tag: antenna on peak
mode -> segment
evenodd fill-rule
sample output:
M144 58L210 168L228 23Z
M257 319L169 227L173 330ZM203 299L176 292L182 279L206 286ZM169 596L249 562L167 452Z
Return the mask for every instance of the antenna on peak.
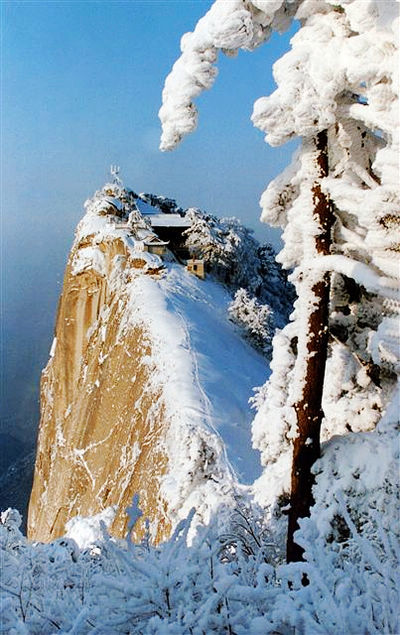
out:
M110 167L110 171L111 175L113 178L113 183L118 185L121 186L122 186L122 181L119 177L120 170L120 166L112 164Z

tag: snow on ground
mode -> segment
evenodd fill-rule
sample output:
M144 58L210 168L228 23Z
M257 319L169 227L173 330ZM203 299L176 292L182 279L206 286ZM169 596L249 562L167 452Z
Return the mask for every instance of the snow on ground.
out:
M66 523L66 537L72 538L76 542L80 549L89 548L93 545L102 540L102 530L101 523L103 523L107 529L111 526L116 514L116 508L112 506L105 508L102 512L88 518L83 518L79 515L72 518Z
M171 265L167 277L160 281L160 286L166 293L169 310L179 317L186 332L186 339L203 405L209 413L213 426L218 432L224 443L229 461L242 482L250 485L261 473L259 453L251 447L251 422L254 416L249 406L248 400L253 394L252 389L263 384L266 380L269 372L265 359L240 337L238 331L228 318L228 306L232 299L223 287L211 280L201 281L178 265Z

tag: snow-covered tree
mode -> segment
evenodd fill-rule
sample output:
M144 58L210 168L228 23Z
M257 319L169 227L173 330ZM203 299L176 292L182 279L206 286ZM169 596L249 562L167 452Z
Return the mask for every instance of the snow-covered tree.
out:
M269 185L261 198L262 220L284 228L284 247L278 261L291 270L298 298L291 323L276 338L272 375L255 422L254 436L266 466L264 500L291 491L291 508L289 514L288 560L301 558L302 550L292 540L300 517L307 515L313 500L311 466L319 454L320 441L334 434L373 428L391 400L399 369L398 319L400 308L398 289L400 230L398 183L398 4L392 0L217 0L191 33L186 34L181 41L182 54L166 81L160 115L163 126L162 150L172 149L197 124L197 111L192 100L212 85L217 73L215 65L219 51L234 57L239 49L251 50L265 42L273 31L284 31L295 18L301 26L291 41L291 50L273 65L277 89L268 97L262 97L255 103L252 119L271 145L279 145L296 136L303 140L289 167ZM278 487L272 493L268 488L275 470L279 470ZM292 463L291 478L286 466Z
M240 288L236 293L234 299L227 309L231 320L243 328L246 336L255 346L261 350L268 356L270 356L270 348L274 330L273 326L272 313L270 307L259 303L255 297L251 298L245 288Z

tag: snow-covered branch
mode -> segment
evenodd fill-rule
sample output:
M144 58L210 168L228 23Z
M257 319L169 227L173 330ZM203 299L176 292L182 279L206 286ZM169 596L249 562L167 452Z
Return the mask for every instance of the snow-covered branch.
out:
M384 296L400 302L400 290L398 282L392 278L381 276L365 263L358 262L352 259L342 255L329 255L316 258L309 261L305 260L303 264L304 270L309 270L321 272L335 272L346 276L364 287L370 292Z
M193 131L197 124L197 110L193 101L202 91L211 88L217 74L215 65L219 50L230 56L235 56L239 49L252 50L265 41L273 30L282 31L289 26L297 0L229 0L216 0L204 17L200 19L194 31L183 35L181 42L181 55L166 80L163 92L163 103L159 113L163 129L160 148L165 151L175 148L185 135Z

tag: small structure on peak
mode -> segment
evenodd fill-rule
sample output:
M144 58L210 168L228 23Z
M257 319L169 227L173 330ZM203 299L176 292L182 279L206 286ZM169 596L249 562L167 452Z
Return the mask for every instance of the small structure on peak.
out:
M143 250L155 255L159 255L160 256L166 254L167 248L169 241L162 241L158 236L154 234L150 234L143 242Z
M205 275L204 260L199 258L195 258L194 256L189 260L187 262L187 270L191 273L195 275L199 278L203 280L205 279Z
M190 254L184 246L185 240L184 233L190 226L190 221L186 216L182 216L178 214L167 213L159 213L148 217L153 232L158 236L161 241L167 242L170 246L171 251L180 259L186 259Z

